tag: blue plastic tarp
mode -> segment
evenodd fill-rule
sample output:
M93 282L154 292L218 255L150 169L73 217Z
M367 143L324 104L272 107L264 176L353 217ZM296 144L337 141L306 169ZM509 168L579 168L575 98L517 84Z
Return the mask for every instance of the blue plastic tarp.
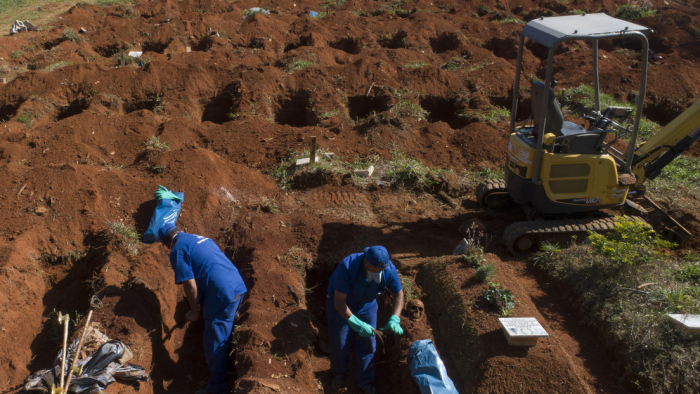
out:
M448 375L444 365L431 340L427 339L414 342L409 349L407 358L410 372L418 386L420 390L421 394L458 394L457 390Z
M161 240L159 234L159 230L166 225L175 225L181 210L181 205L184 200L184 193L178 192L173 192L173 194L181 199L179 202L175 200L165 198L163 199L159 199L149 225L143 236L143 242L148 244L162 241Z

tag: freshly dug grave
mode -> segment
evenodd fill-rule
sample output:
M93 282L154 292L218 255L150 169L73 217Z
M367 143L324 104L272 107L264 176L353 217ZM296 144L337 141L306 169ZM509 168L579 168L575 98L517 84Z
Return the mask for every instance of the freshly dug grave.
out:
M144 392L190 392L206 384L208 374L201 349L202 322L184 324L183 293L174 283L163 246L130 245L129 237L110 233L121 224L142 234L154 208L152 193L159 183L186 195L179 226L185 231L212 237L240 269L250 291L243 305L236 332L236 366L229 379L237 392L269 392L271 386L286 392L326 391L328 367L308 320L322 330L325 324L322 308L306 305L307 269L329 272L340 259L371 244L385 244L392 253L417 253L431 258L448 254L461 237L455 230L476 206L472 200L452 209L432 196L399 190L368 192L341 183L292 192L281 189L268 174L291 151L307 150L310 136L318 136L319 146L350 161L372 155L387 159L398 150L431 166L461 170L498 167L505 157L504 119L489 125L458 114L486 113L498 106L509 106L517 35L523 25L498 21L512 16L528 19L580 9L614 12L614 2L539 3L519 0L516 4L441 2L383 3L350 0L323 18L309 18L308 10L324 11L320 2L169 1L135 2L133 6L75 6L51 27L0 38L0 72L9 83L0 87L0 216L0 314L0 390L15 390L29 373L49 366L58 348L53 310L85 315L95 289L104 302L94 316L109 336L124 341L134 352L134 362L147 368L153 380L137 388ZM650 67L648 116L662 123L698 98L697 40L690 29L700 23L694 4L653 2L659 16L639 20L660 32L650 45L662 58ZM534 385L525 371L498 382L499 371L520 362L508 354L490 357L468 382L457 372L444 337L433 336L460 390L555 389L554 380ZM429 309L426 324L405 324L409 334L391 345L379 366L381 376L393 376L377 385L385 392L415 390L402 363L408 344L444 329ZM625 98L638 87L634 52L621 45L602 48L601 79L607 91ZM564 87L588 83L586 45L569 45L557 55L557 61L577 65L574 70L558 68L554 74ZM544 364L573 357L571 365L604 363L598 354L578 354L568 345L541 356ZM560 377L569 392L582 381L603 380L605 372L567 367L565 362ZM523 74L542 77L542 53L528 46ZM311 254L312 267L296 267L281 258L297 247ZM117 68L119 49L144 51L141 62ZM243 20L241 12L257 5L273 12ZM154 135L170 149L145 145ZM602 383L594 388L616 393L616 386ZM109 392L127 392L133 388L114 384ZM291 285L302 300L296 304L286 287ZM480 336L495 327L474 325ZM429 289L420 292L431 310ZM314 64L295 70L300 59ZM569 332L569 326L550 327L554 331ZM546 319L567 319L556 311ZM457 69L444 66L457 57ZM489 224L498 229L505 219Z

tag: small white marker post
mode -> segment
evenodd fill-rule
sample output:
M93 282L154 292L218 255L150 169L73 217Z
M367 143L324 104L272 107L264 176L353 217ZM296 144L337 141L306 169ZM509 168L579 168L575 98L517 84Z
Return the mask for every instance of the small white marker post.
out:
M535 346L539 338L547 338L549 335L535 318L531 317L524 318L498 318L503 330L509 346Z
M671 320L679 329L683 334L692 335L700 335L700 315L676 314L668 314L668 316Z

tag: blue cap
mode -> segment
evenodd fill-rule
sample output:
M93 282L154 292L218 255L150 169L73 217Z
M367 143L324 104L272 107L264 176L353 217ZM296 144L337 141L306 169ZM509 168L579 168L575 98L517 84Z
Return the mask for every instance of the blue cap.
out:
M373 266L382 268L388 266L389 260L390 260L388 251L382 246L376 246L366 247L364 250L364 258Z
M176 228L177 227L173 224L167 224L163 226L158 230L158 237L160 241L163 241L164 237L172 230Z

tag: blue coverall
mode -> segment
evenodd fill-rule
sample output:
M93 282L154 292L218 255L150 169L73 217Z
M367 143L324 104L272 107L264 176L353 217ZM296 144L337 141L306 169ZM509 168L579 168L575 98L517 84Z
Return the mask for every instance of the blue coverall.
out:
M175 282L179 284L190 279L195 279L199 301L205 323L204 344L206 359L211 375L207 389L210 394L219 394L228 393L228 388L226 375L227 369L228 353L227 348L230 343L230 338L236 314L247 289L237 269L212 240L201 236L180 232L176 236L174 245L170 254L170 259L175 275Z
M376 340L375 336L365 338L361 337L349 327L348 323L336 310L334 304L334 295L336 290L343 294L347 294L346 304L353 314L376 329L377 323L377 306L376 297L388 288L391 293L397 293L403 290L395 266L389 261L387 267L383 270L381 283L370 281L364 268L364 253L357 253L346 257L335 270L330 278L327 290L327 301L326 310L330 335L330 350L331 368L335 376L346 376L349 372L349 339L353 339L357 360L355 384L359 387L366 387L373 384L375 376L374 354L376 349Z

